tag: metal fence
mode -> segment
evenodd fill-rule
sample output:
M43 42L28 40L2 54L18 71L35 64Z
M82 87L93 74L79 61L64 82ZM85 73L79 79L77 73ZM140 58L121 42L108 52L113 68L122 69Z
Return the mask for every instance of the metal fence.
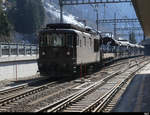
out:
M0 43L0 56L9 55L7 56L14 55L31 55L36 54L36 56L39 52L39 48L38 45L32 44L17 44L9 43L11 44L7 43Z

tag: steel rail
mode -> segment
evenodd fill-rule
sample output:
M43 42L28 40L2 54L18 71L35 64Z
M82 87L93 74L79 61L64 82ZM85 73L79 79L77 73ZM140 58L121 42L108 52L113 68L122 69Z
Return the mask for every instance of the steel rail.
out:
M8 87L5 88L4 86L4 89L0 90L0 95L2 95L10 93L13 91L15 91L25 88L30 84L35 82L39 82L41 80L47 80L49 78L38 78L38 80L31 81L27 83L22 83L24 84L17 85L13 87L7 88ZM5 98L6 98L6 97L5 96Z
M105 106L109 101L110 100L114 97L114 96L121 88L128 80L133 78L136 73L137 72L148 64L150 63L149 61L148 63L144 64L144 65L137 69L128 76L128 78L127 78L121 83L113 90L109 92L108 91L108 95L109 96L105 95L102 97L105 98L100 104L101 99L97 100L96 102L92 104L88 107L86 107L88 108L83 111L86 112L90 110L92 110L90 109L94 107L92 106L99 105L93 110L91 111L94 112L100 112Z
M15 94L17 93L7 96L9 97L2 98L0 101L0 106L3 106L10 103L11 102L13 102L17 100L26 97L24 96L29 96L30 94L34 94L40 91L44 91L43 90L47 89L48 86L51 85L55 84L57 82L53 82L46 85L43 85L29 90L22 92L18 94L19 93Z
M72 96L70 97L72 98L68 98L64 101L63 101L57 105L52 107L52 105L50 106L46 106L48 107L44 108L44 112L57 112L61 111L71 104L77 101L78 100L82 99L82 98L92 92L93 90L101 85L112 77L113 75L118 74L122 71L119 71L115 73L107 77L106 77L103 79L99 81L94 84L93 84L90 86L74 94L76 95ZM116 87L115 85L116 89L112 88L112 90L110 90L107 94L111 93L111 94L115 92L119 88L124 85L122 84L125 83L129 78L129 77L124 80L118 85L117 83ZM128 68L129 69L135 66L136 65L138 64L135 64L133 65L132 66ZM123 72L127 70L127 69L125 70L121 72ZM42 112L42 110L38 111L41 112ZM142 60L141 64L143 62ZM103 96L104 97L107 95ZM138 69L140 69L139 67ZM133 73L135 73L134 71Z
M14 88L3 89L5 90L0 90L0 95L5 95L3 94L9 93L13 91L14 91L25 88L27 85L28 87L28 83L25 83L25 84L13 87Z
M91 91L103 84L107 79L111 78L116 75L120 73L120 69L119 71L115 72L112 74L97 82L93 84L86 88L79 91L64 99L65 101L62 102L62 100L59 100L63 103L57 102L57 104L55 103L53 104L57 106L53 107L53 105L50 105L46 107L42 110L42 109L36 112L56 112L60 111L64 108L68 106L69 104L74 102L79 99L80 99Z

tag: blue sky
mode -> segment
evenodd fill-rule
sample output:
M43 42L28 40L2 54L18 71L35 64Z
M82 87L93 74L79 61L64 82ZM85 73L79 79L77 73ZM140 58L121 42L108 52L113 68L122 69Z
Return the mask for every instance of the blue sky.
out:
M137 18L133 7L132 4L133 3L119 3L115 4L99 4L98 11L99 9L99 19L110 19L114 18L114 13L116 13L117 18ZM77 9L76 11L81 12L81 15L79 17L82 19L87 19L88 17L88 19L93 21L94 23L96 19L96 14L93 9L90 5L81 5L77 6L74 6L78 8ZM113 31L114 26L111 24L100 24L100 27L98 27L102 30L100 31ZM140 27L140 24L138 23L125 23L123 24L117 24L117 27L122 27L120 28L127 27ZM140 42L143 38L143 36L136 36L137 42ZM119 32L118 30L118 33L129 33L129 31L121 31ZM138 33L142 33L142 31L137 30L133 32L140 34ZM128 39L128 36L121 36L124 37L126 39Z
M133 3L120 3L112 4L108 3L110 4L97 4L99 5L98 9L99 13L99 19L113 19L114 17L114 13L116 13L117 18L121 19L124 18L137 18L133 7L132 4ZM75 5L73 6L64 6L64 12L66 12L66 11L70 14L72 14L80 20L85 20L87 21L87 25L92 27L96 29L96 12L95 14L94 10L91 5ZM113 24L99 24L99 27L102 32L113 32L113 28L114 28ZM117 28L130 27L140 27L140 24L138 23L125 23L123 24L117 24ZM118 31L118 34L129 34L130 31ZM137 42L140 42L143 38L143 36L136 36ZM137 35L138 34L143 32L138 30L134 31ZM122 36L123 38L127 39L130 37L128 36ZM73 18L69 18L69 16L65 18L67 19L73 20ZM58 8L59 10L59 6L57 6ZM54 0L53 0L53 1L57 2ZM59 17L59 14L58 15Z

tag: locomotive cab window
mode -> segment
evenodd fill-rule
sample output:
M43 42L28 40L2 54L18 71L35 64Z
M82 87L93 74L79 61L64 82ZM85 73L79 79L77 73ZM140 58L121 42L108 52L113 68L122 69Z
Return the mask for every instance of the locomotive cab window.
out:
M82 40L81 39L79 40L80 46L81 48L82 46Z
M45 46L60 47L65 47L63 46L69 47L73 47L73 43L75 36L74 34L68 33L43 33L45 34L41 34L40 39L40 46Z
M51 46L56 46L54 47L59 46L64 46L65 35L64 34L60 34L52 33L54 34L47 35L48 41L48 45Z
M79 46L79 36L78 35L76 40L77 42L77 46Z
M86 47L86 38L87 37L83 36L84 42L84 47Z
M90 47L92 47L92 39L90 38L89 37L90 41Z

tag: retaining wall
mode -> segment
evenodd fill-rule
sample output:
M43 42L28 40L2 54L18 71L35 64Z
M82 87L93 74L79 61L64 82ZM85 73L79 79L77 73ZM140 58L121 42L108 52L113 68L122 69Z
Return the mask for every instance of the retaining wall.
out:
M18 79L27 77L36 75L38 70L38 67L37 62L38 56L36 55L28 55L24 56L18 55L20 56L15 56L1 57L0 60L0 80L4 80L9 79L9 80L13 79L18 80Z

